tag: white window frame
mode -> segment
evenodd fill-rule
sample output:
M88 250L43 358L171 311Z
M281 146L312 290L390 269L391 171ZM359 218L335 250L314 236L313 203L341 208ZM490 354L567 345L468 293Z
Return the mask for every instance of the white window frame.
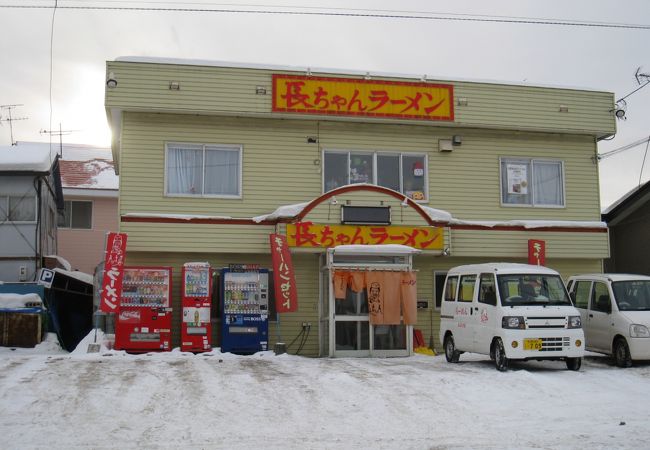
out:
M84 230L88 231L94 229L94 216L95 209L93 200L81 200L71 199L69 200L64 200L64 204L70 201L71 208L70 226L62 226L58 225L58 215L54 215L57 217L57 228L64 230ZM91 205L90 224L90 228L78 228L72 227L72 202L77 203L90 203Z
M164 187L164 196L169 197L201 198L242 199L243 169L243 145L239 144L226 144L183 142L174 141L165 143ZM201 146L203 153L203 168L204 172L203 181L202 192L199 194L173 193L168 193L168 176L169 146L179 145L180 146L185 145ZM238 152L238 194L234 195L226 194L204 194L205 176L205 153L206 147L217 147L221 149Z
M33 224L37 223L38 215L38 200L35 195L15 194L0 194L0 202L4 200L4 205L2 209L7 213L7 217L0 217L0 224L10 223L15 224ZM10 197L18 197L22 199L29 197L34 198L34 202L35 206L34 211L34 220L28 221L13 221L9 219L9 201Z
M325 184L325 156L327 153L334 154L347 154L347 168L348 184L359 184L357 183L350 183L349 179L349 175L351 159L351 154L372 155L372 182L367 183L378 186L377 181L377 156L399 156L399 192L405 195L404 190L403 165L403 157L422 157L424 160L424 194L425 198L421 200L412 200L418 203L429 203L429 181L428 156L426 152L409 152L385 150L349 149L331 148L322 150L321 158L323 170L321 176L321 190L323 194L327 192Z
M499 157L499 185L500 205L504 207L545 208L558 209L562 209L566 208L566 180L564 162L563 160L555 159L516 157ZM560 163L562 195L562 205L535 203L534 181L533 178L535 173L533 167L535 163ZM518 204L504 202L503 181L503 177L508 175L503 172L503 164L514 163L524 163L529 165L531 172L529 178L530 194L531 202Z

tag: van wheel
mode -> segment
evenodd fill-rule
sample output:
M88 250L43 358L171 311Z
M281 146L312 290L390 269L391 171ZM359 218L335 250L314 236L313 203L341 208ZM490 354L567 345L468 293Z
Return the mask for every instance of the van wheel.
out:
M454 339L452 335L446 336L444 345L445 351L445 355L447 362L452 363L457 363L459 360L460 352L456 350L455 345Z
M566 358L565 362L568 370L577 371L580 369L581 365L581 358L577 357L578 358Z
M509 361L506 355L504 347L501 339L497 338L493 345L493 349L495 366L498 371L504 372L508 370Z
M618 338L614 344L614 350L613 354L615 362L618 367L624 368L631 367L632 363L629 347L627 343L624 338Z

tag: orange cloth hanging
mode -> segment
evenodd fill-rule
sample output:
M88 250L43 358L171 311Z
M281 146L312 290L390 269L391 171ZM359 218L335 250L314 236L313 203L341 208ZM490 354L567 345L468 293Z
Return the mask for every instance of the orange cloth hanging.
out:
M334 297L337 299L346 299L346 292L350 273L346 271L341 271L337 270L333 272L333 283Z
M415 325L417 321L417 287L416 272L401 272L401 302L403 318L406 325Z
M366 275L369 315L370 323L374 325L396 325L400 323L400 272L374 271L368 271Z
M349 272L349 283L350 287L353 292L361 292L366 286L366 272L354 271Z

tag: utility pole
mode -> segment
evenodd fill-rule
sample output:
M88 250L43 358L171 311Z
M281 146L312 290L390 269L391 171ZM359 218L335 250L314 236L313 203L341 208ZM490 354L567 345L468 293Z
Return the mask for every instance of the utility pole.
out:
M22 104L13 104L9 105L0 105L0 110L8 110L8 117L4 119L0 113L0 122L9 122L11 145L16 145L13 136L13 130L12 121L25 120L28 118L26 117L12 117L12 109L16 107L23 106Z
M62 136L67 135L78 130L62 130L61 123L59 125L59 130L46 130L44 129L39 132L42 134L48 134L51 136L59 136L60 150L60 157L63 158Z

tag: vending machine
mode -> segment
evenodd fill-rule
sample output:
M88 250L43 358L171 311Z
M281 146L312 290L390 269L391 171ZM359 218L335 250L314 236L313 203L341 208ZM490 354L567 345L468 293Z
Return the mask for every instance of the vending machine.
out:
M131 267L125 266L124 271L121 296L115 323L115 349L133 352L164 351L171 351L171 289L172 271L171 267Z
M231 265L226 269L222 269L220 284L222 321L221 344L221 351L242 354L250 354L268 349L269 275L267 270L261 269L256 265L245 265Z
M205 262L184 263L182 271L182 286L181 290L182 298L181 351L200 352L212 350L211 340L212 329L210 320L211 304L211 272L209 263Z

